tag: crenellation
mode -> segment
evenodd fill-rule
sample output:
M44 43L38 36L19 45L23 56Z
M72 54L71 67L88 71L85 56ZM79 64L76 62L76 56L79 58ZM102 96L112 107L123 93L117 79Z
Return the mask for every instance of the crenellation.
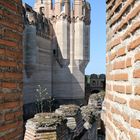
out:
M50 28L51 24L49 20L46 18L45 17L43 14L35 12L28 4L24 4L24 21L25 25L32 25L36 27L36 34L44 38L50 38L50 33L51 35L50 31Z

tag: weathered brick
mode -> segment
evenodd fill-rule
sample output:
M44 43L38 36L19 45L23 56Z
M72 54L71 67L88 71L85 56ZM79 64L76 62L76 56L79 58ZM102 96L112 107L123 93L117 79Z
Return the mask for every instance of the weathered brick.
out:
M127 73L123 73L121 74L117 74L113 75L113 79L116 81L127 81L128 79L128 74Z
M121 115L123 117L124 121L128 122L128 124L130 120L130 116L124 112L122 112Z
M18 113L23 111L22 110L22 96L21 90L22 92L22 87L18 86L23 81L22 78L23 73L22 75L23 52L21 44L22 43L23 21L21 13L22 13L22 8L21 1L19 0L3 0L1 1L0 2L0 17L3 17L0 19L0 23L2 30L0 30L1 37L0 40L0 122L2 121L2 123L0 123L0 138L2 140L17 140L22 139L22 135L23 133L22 129L23 125L22 119L18 119L22 117L22 113ZM20 63L22 64L17 64Z
M120 122L114 119L113 122L116 127L121 131L127 133L128 131L122 124L122 122Z
M131 94L132 92L132 86L130 85L131 86L127 85L125 91L126 94Z
M133 41L132 41L128 47L128 49L129 51L134 49L140 45L140 37L137 38Z
M135 119L131 119L131 125L132 127L140 129L140 120Z
M8 131L8 130L17 128L17 126L21 126L21 122L15 122L17 123L12 123L0 126L0 132Z
M112 94L108 94L106 95L108 99L113 101L113 95Z
M125 67L125 61L116 61L118 62L114 62L113 67L114 70L119 69L124 69Z
M114 85L113 88L114 91L121 93L125 93L125 86L121 85Z
M14 120L15 116L16 115L12 112L10 113L6 113L5 116L5 121Z
M111 53L109 57L109 59L111 62L114 58L115 60L116 54L117 53Z
M3 88L8 88L15 89L17 87L17 83L7 82L3 82L2 85Z
M129 103L129 106L133 109L139 110L140 112L140 99L131 99Z
M126 104L127 101L123 98L115 96L114 101L115 102L117 102L121 104Z
M134 69L133 76L135 78L140 78L140 69L136 69L135 71Z
M136 86L134 89L134 92L136 95L140 95L140 86Z
M111 139L116 140L128 139L133 140L139 140L140 137L136 130L140 129L140 123L139 118L134 118L133 111L140 112L140 101L139 97L140 93L140 85L139 81L140 75L140 68L139 70L140 62L139 64L140 58L140 54L139 50L140 42L140 34L139 36L140 23L138 20L140 12L140 5L139 1L131 0L106 0L107 8L107 41L106 52L107 56L106 75L107 75L106 96L104 103L105 113L104 111L103 117L106 129L107 134L106 138L107 140ZM112 128L106 123L111 123ZM113 121L108 121L111 117ZM112 132L115 136L113 138ZM110 131L111 128L114 131ZM113 95L113 100L111 99ZM128 126L130 127L128 130ZM117 109L120 108L121 110ZM118 115L118 120L117 118Z
M139 52L135 54L135 62L140 61L140 52Z
M118 39L114 39L109 45L109 49L111 49L121 43L121 42L120 38L116 38Z
M121 113L122 112L117 109L113 107L112 106L111 111L114 115L115 114L120 115Z
M123 48L119 48L117 52L117 57L124 56L126 54L125 49L125 47L121 47Z
M140 139L140 135L139 137L138 134L135 132L130 131L129 134L131 140L139 140Z
M132 65L131 60L132 62L131 58L127 58L126 61L126 67L131 67Z

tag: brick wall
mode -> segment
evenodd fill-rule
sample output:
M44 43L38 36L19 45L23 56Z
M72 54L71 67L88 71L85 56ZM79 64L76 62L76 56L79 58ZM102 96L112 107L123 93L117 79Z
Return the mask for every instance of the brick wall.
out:
M104 121L106 129L106 140L140 140L140 0L107 0L107 38L106 59L107 74L106 93L105 100L103 105L103 109L102 118Z
M0 140L17 140L21 139L22 135L22 34L21 34L23 29L22 22L21 9L21 1L19 0L0 0Z

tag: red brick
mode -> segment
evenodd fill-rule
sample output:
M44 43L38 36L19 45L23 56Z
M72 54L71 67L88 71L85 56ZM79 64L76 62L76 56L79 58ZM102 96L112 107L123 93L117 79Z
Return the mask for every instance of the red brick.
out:
M121 47L123 48L118 49L117 53L117 57L124 56L126 54L125 49L125 47Z
M13 124L9 124L2 126L0 126L0 132L6 131L12 129L12 128L16 128L17 127L17 123L11 123Z
M112 132L113 128L112 123L111 124L108 120L106 124L106 125L110 132Z
M136 86L134 89L134 92L136 95L140 95L140 86Z
M132 41L128 47L128 51L135 49L135 48L139 46L137 45L140 45L140 37L138 37L138 38L133 41Z
M105 105L104 106L108 109L110 109L110 103L109 102L105 102Z
M113 101L113 95L111 94L106 94L107 98L112 101Z
M128 74L126 73L120 73L122 74L117 74L113 75L113 79L116 81L127 81L128 79Z
M8 109L19 108L20 106L20 102L18 101L14 101L16 102L9 102L1 104L0 107L1 110Z
M0 49L0 55L5 55L5 49Z
M10 73L7 72L4 74L5 78L16 79L23 79L23 77L22 73L12 73L8 72Z
M19 100L22 95L23 94L17 93L11 93L13 92L10 93L2 94L4 98L5 102L10 102L14 101Z
M9 82L6 82L2 83L2 85L3 88L9 88L14 89L18 86L16 85L18 84Z
M112 115L109 111L109 113L107 113L107 115L110 121L112 121Z
M130 120L130 116L124 112L122 112L121 115L123 117L124 121L128 122L128 124Z
M136 53L138 54L135 54L135 62L140 61L140 52Z
M111 49L115 47L116 46L121 43L121 42L120 38L116 38L118 39L114 39L109 45L109 49Z
M121 114L121 112L117 109L113 107L111 109L112 114L122 115Z
M5 45L11 47L17 47L17 43L10 41L0 39L0 43L1 45Z
M120 69L124 69L125 67L125 61L117 61L119 62L114 62L113 66L113 70Z
M127 84L125 92L127 94L131 94L132 92L132 86L128 86Z
M5 115L5 121L14 120L15 116L15 114L13 113L8 113L6 114Z
M125 86L121 85L114 85L113 88L114 91L121 93L125 93Z
M0 4L3 6L8 8L6 9L9 9L13 11L17 12L17 8L15 4L10 5L12 4L11 3L7 3L3 1L0 1Z
M21 128L19 128L17 129L11 133L9 133L5 136L7 140L12 140L16 137L20 135L22 132L23 134L23 129Z
M134 69L133 76L135 78L140 78L140 69L136 69L135 71Z
M23 116L23 112L21 111L17 111L16 113L15 111L15 116L18 117Z
M126 61L126 67L131 67L132 66L131 59L132 58L128 58Z
M112 88L113 87L109 84L106 84L106 90L111 90Z
M18 64L14 61L8 61L0 60L0 66L12 67L16 67L17 65Z
M119 103L122 104L126 104L128 102L123 98L115 96L114 101Z
M125 6L122 6L124 7L120 10L122 11L118 11L120 12L113 18L112 19L110 24L112 25L112 24L120 18L127 8L133 1L134 0L127 0L127 4L126 2Z
M0 39L0 47L1 45L0 51L0 55L3 59L0 60L0 67L8 67L11 72L7 72L8 70L0 72L0 80L1 80L0 84L0 88L2 92L7 90L9 92L4 94L0 92L0 112L1 110L0 117L0 121L4 119L4 123L0 123L0 133L5 134L2 136L0 136L0 140L17 140L20 138L16 136L18 136L22 137L22 126L23 124L21 119L16 119L15 115L19 116L23 113L20 114L19 112L22 112L22 98L21 93L12 93L15 92L17 88L18 90L22 90L22 88L18 85L23 81L21 69L23 68L22 64L23 57L22 52L23 54L22 46L20 46L20 45L22 41L22 36L23 28L22 17L21 12L22 14L22 8L21 1L19 0L11 0L13 1L7 0L2 0L1 2L0 0L0 4L2 8L0 10L0 16L3 16L0 20L0 24L4 30L0 32L3 36L4 37ZM20 65L17 64L17 61L22 63ZM12 72L14 68L15 68L16 72ZM17 110L17 112L13 112Z
M140 99L131 99L129 103L129 105L132 109L139 110L140 112Z
M125 133L129 132L128 131L122 124L123 123L116 120L113 120L114 125L121 131Z
M140 120L135 119L131 119L131 126L135 128L140 129Z
M16 123L7 124L3 126L0 126L0 132L7 131L11 129L17 128L17 126L20 127L22 126L22 122L14 122Z
M129 132L130 138L132 140L139 140L140 138L140 136L138 139L138 135L135 131L135 133L131 131Z
M116 55L116 53L111 53L109 57L110 62L111 61L115 59Z

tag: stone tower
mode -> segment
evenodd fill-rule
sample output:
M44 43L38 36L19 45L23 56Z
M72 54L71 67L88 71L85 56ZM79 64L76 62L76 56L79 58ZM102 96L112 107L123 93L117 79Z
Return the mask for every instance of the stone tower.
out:
M48 18L52 25L53 34L52 37L52 47L53 51L52 66L52 96L53 96L58 99L63 100L63 99L72 100L83 101L85 96L85 83L84 79L85 79L84 73L86 66L87 65L89 61L90 31L90 5L88 2L81 0L74 0L72 5L70 0L55 0L54 4L53 5L51 0L36 0L35 7L34 5L34 10L37 12L43 13L46 18Z
M24 40L24 61L25 65L24 74L24 102L26 110L34 110L30 105L36 101L35 92L34 92L37 85L41 84L40 85L47 88L50 95L56 99L57 99L60 104L65 103L70 103L74 102L78 104L83 103L85 96L85 76L84 72L87 65L89 61L90 33L90 5L88 2L81 0L75 0L72 5L70 0L56 0L54 3L50 0L36 0L34 10L28 5L24 3L24 17L25 21Z

